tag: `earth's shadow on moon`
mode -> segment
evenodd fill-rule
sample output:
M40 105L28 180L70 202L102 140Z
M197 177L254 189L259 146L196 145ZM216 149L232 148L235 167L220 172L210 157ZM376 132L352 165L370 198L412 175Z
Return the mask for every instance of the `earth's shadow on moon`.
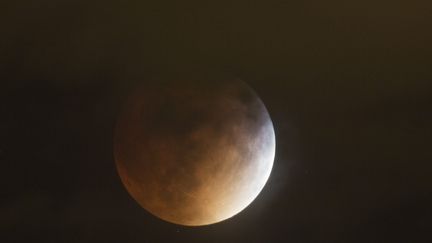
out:
M270 174L275 154L275 136L272 122L264 105L254 91L245 83L237 79L189 78L184 81L168 79L137 85L126 101L119 116L114 137L114 153L118 171L124 185L133 198L144 208L152 214L167 221L182 225L195 226L212 224L229 218L241 211L251 203L263 188Z

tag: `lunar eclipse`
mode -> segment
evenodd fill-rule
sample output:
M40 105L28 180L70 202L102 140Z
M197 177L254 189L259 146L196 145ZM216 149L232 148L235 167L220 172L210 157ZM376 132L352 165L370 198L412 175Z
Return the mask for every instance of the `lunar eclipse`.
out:
M131 94L118 118L114 140L114 152L117 169L123 183L130 195L146 210L159 218L172 223L190 226L208 225L222 221L235 215L248 206L257 196L263 188L271 172L274 159L276 142L272 121L263 103L254 91L242 81L238 80L213 82L167 82L138 88Z

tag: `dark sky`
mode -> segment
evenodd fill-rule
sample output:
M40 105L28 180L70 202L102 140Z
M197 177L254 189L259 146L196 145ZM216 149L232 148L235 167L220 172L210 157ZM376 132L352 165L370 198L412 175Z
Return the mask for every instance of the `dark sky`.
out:
M432 4L428 1L375 0L353 1L330 0L326 1L160 1L8 0L0 4L0 242L299 242L432 242L432 30ZM218 224L196 228L183 227L161 221L140 208L124 189L116 172L112 151L112 137L115 120L125 96L138 84L178 76L187 77L188 73L227 74L243 79L261 96L273 119L277 138L277 152L272 174L264 190L248 208L235 217Z

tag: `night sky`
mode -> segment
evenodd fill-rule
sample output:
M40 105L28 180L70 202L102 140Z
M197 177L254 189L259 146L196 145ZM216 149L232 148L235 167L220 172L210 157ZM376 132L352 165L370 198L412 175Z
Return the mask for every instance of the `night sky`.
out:
M432 2L419 0L309 1L160 1L8 0L0 4L0 242L338 242L432 242ZM276 159L269 181L255 201L237 216L218 224L202 227L184 227L165 222L151 215L139 206L124 189L116 170L113 155L113 129L125 98L139 84L186 78L196 74L236 76L248 83L263 100L273 120L277 141Z

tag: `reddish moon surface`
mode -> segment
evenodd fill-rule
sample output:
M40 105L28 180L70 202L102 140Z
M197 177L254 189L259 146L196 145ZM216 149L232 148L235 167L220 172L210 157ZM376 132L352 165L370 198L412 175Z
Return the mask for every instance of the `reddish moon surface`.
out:
M263 103L251 88L239 79L221 82L168 82L150 86L143 86L130 95L117 122L114 141L114 152L117 169L124 186L132 197L147 211L159 218L179 225L196 226L213 224L234 216L248 206L262 190L270 175L275 155L275 134L271 119Z

